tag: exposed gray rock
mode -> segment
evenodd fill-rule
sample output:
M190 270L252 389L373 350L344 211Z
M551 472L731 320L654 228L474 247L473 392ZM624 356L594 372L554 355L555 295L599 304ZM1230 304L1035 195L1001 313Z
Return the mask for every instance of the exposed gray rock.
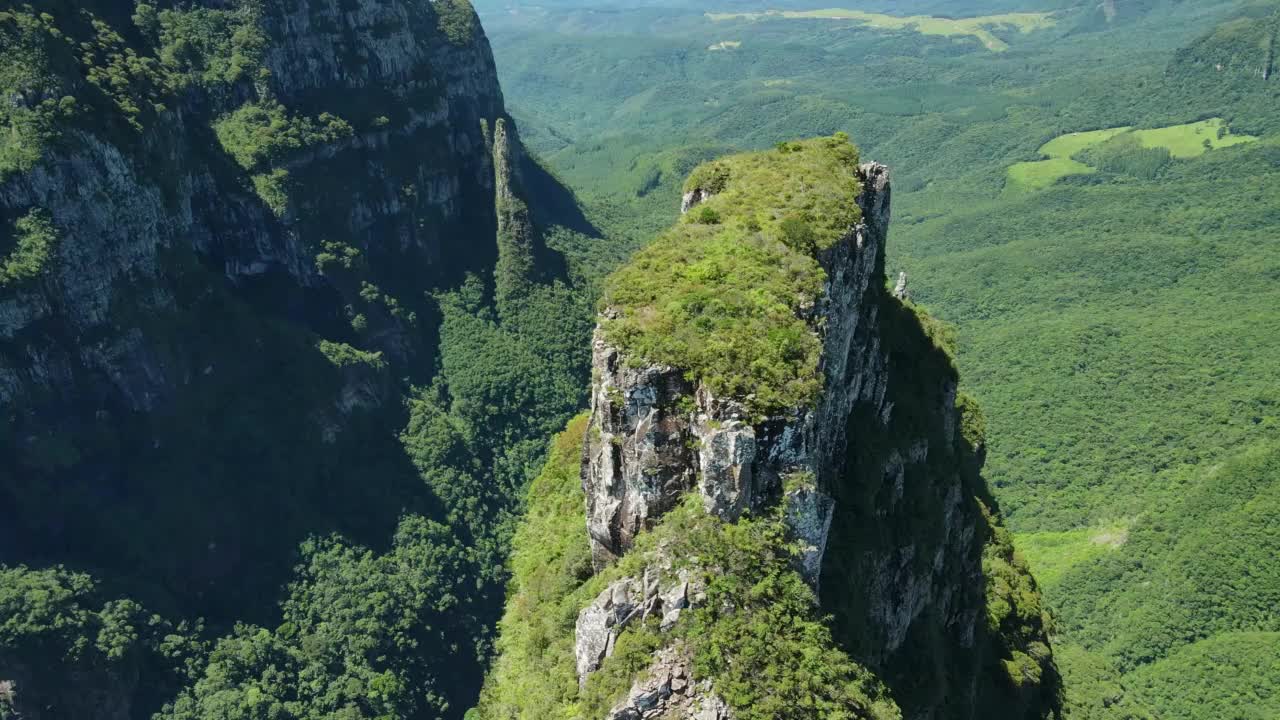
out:
M135 411L148 411L172 396L204 364L177 364L182 355L127 322L172 311L170 249L189 247L237 285L279 272L301 289L324 285L314 265L318 241L341 235L366 252L371 247L413 248L424 273L447 271L448 244L460 227L476 225L465 206L491 207L494 175L482 126L506 115L490 49L482 32L463 42L446 41L429 4L370 0L264 3L259 20L267 39L264 60L270 76L206 97L175 97L134 148L110 134L68 128L33 169L0 179L0 212L11 218L37 207L49 212L61 238L45 278L0 293L0 340L22 339L0 361L0 402L11 403L19 396L39 396L51 403L72 390ZM297 176L340 157L359 158L361 180L337 203L323 197L316 206L290 206L279 218L242 182L227 182L224 176L232 161L213 163L186 147L194 133L206 138L214 117L256 97L270 97L288 105L313 105L320 92L340 103L363 92L403 103L403 120L385 127L356 129L348 139L293 155L279 166ZM405 360L411 351L402 334L389 329L375 338L389 359ZM321 211L340 220L325 238L307 236L303 221ZM422 160L407 177L387 169L392 162L402 167L407 143ZM28 104L42 99L23 96L12 101Z
M709 682L693 680L690 657L682 646L677 645L663 649L657 654L652 665L632 687L626 698L613 708L605 720L654 720L661 718L668 720L731 720L733 714L728 706L713 690Z
M0 711L3 711L5 717L9 717L13 710L15 704L16 694L15 682L8 680L0 680Z
M753 497L753 471L757 452L756 433L751 424L745 420L746 410L736 407L726 410L723 403L717 414L727 419L708 418L694 427L698 438L699 488L707 512L730 521L736 521L749 506ZM717 404L705 398L706 404L713 407Z
M618 635L640 610L639 604L642 598L633 590L634 579L625 578L613 583L598 595L594 602L580 612L575 627L575 654L580 684L585 683L586 677L600 667L604 660L611 655Z
M593 344L592 422L586 445L583 481L587 499L587 522L595 564L599 569L629 548L650 517L657 517L674 507L682 493L692 487L695 478L694 437L687 412L680 408L680 399L692 396L693 388L678 369L656 366L633 368L626 366L620 353L605 342L600 331L596 331Z
M670 571L669 559L663 558L667 571L655 566L647 568L641 576L623 578L612 583L596 597L594 601L580 612L575 625L575 654L579 683L585 684L587 677L601 666L606 659L612 655L617 638L631 623L653 617L661 618L659 627L665 632L677 623L683 611L693 607L705 598L701 583L692 577L688 570Z
M804 484L797 487L787 488L784 493L785 518L788 526L800 545L800 563L802 574L816 585L820 573L828 535L833 516L835 503L831 497L819 491L811 484Z
M908 277L906 271L900 272L893 291L893 296L899 299L908 299L908 294L907 283Z
M698 188L691 191L684 193L682 197L681 214L684 214L693 208L711 198L714 194L704 189Z

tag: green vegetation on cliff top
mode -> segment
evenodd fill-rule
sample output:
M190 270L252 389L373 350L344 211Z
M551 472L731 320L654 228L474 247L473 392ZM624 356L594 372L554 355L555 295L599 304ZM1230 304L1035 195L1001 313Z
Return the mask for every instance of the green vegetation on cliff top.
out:
M821 388L817 368L821 342L802 315L818 301L826 277L817 257L847 234L862 216L856 203L858 151L842 133L833 137L782 143L772 150L729 157L698 167L687 181L686 191L700 190L712 194L607 280L603 303L616 314L602 324L610 340L635 357L684 369L691 379L705 383L711 392L744 400L754 411L768 413L803 404Z
M531 484L527 516L514 537L510 591L495 663L477 713L480 718L601 718L630 690L634 678L650 666L654 652L663 647L680 647L691 656L694 682L706 679L742 720L810 718L893 720L901 715L876 678L835 645L829 627L819 618L813 592L795 570L781 519L770 514L730 525L704 512L696 495L639 538L635 548L616 564L592 577L587 536L582 525L583 501L579 470L588 417L580 415L554 440L543 473ZM676 625L663 633L650 624L634 623L619 636L614 652L580 690L575 667L575 621L579 612L615 579L640 576L647 567L673 573L687 568L693 581L706 586L706 601L684 613Z

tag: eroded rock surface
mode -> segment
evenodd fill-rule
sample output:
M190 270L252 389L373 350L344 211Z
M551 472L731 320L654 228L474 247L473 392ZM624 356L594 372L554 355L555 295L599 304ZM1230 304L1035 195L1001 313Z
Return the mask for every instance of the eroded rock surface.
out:
M429 278L453 271L472 250L448 245L465 226L487 230L492 221L493 169L482 125L495 123L505 112L489 46L482 33L464 42L447 42L436 28L435 13L405 2L304 0L267 6L260 21L266 42L263 64L271 73L262 88L239 87L228 97L175 97L133 148L105 131L68 130L32 170L0 177L0 212L11 218L34 208L48 212L59 235L47 276L0 298L0 338L14 347L0 359L0 403L35 397L70 404L89 394L130 411L149 411L178 393L181 385L205 366L178 361L180 354L137 326L137 318L175 311L175 248L192 251L233 285L289 285L297 297L328 292L316 268L317 238L307 219L323 219L325 239L342 238L368 255L401 254ZM192 136L207 137L216 118L257 95L299 105L321 100L343 116L352 97L375 97L404 119L375 128L357 127L347 139L298 153L277 163L296 180L314 172L336 181L359 177L332 195L303 191L275 213L240 180L228 176L229 158L211 162L188 146ZM379 350L404 360L412 351L406 330L389 328L377 336Z
M701 188L697 188L683 194L682 198L681 211L682 214L689 212L693 208L709 199L714 194L709 191Z

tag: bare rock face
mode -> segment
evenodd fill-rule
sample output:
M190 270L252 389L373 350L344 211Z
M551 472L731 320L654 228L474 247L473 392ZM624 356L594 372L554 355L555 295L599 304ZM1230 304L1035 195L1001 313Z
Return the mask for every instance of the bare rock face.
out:
M900 272L893 291L893 296L899 299L905 299L909 297L907 284L908 278L907 273L905 271Z
M687 720L731 720L733 713L726 703L714 693L708 681L694 682L692 678L691 660L680 645L666 648L657 654L653 664L642 678L633 685L626 698L613 708L605 720L656 720L660 718Z
M693 190L685 193L682 195L681 213L685 214L698 205L704 202L714 194L709 191L701 188L697 188Z
M593 374L599 378L592 386L592 423L586 447L587 516L594 562L599 569L630 547L637 533L645 527L648 520L669 511L695 480L694 436L685 415L677 405L694 390L678 369L663 367L627 368L619 351L607 344L598 329L593 342Z
M612 583L588 606L580 612L575 627L575 654L580 685L612 655L616 641L623 631L635 621L644 621L651 617L661 618L659 628L664 631L675 625L683 612L705 601L704 589L686 570L673 573L649 567L639 578L623 578Z
M834 513L834 500L811 485L803 485L786 489L783 497L786 522L801 547L800 568L803 575L816 581L821 572L826 541Z
M587 676L599 668L605 659L612 655L615 641L625 627L640 610L639 604L641 600L633 590L634 579L625 578L612 584L599 595L593 603L580 612L575 627L575 653L580 684L584 683Z
M701 405L712 409L712 412L700 414L694 428L698 443L698 488L707 512L726 520L735 521L750 506L754 493L754 465L759 448L757 443L756 432L748 420L745 408L733 402L718 402L703 389L700 399Z
M889 214L888 172L882 165L871 163L859 168L865 188L859 202L865 219L819 259L829 276L825 294L809 321L814 332L823 338L824 393L814 406L794 408L782 415L754 420L740 402L716 397L705 387L694 387L680 369L630 362L597 331L594 341L592 411L582 478L588 507L588 529L596 568L602 567L629 549L637 533L673 507L688 490L698 490L706 511L732 523L747 510L777 500L783 492L783 478L802 474L815 479L807 490L788 499L788 519L807 549L801 564L807 578L816 585L831 515L831 500L822 489L843 472L845 419L858 399L882 400L885 386L884 360L873 325L876 312L872 294L877 291ZM686 197L685 210L706 198Z

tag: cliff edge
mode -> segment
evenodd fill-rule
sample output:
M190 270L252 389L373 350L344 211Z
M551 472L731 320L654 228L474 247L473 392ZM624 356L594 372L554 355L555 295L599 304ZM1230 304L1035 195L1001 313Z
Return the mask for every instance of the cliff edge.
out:
M1057 680L1036 587L994 514L982 478L981 418L974 402L960 393L943 326L890 294L883 273L892 197L887 167L861 161L846 136L836 135L708 163L689 177L681 221L609 278L593 343L591 410L557 439L550 464L532 489L530 516L516 537L513 584L496 661L479 710L482 717L689 718L869 717L886 718L1052 717L1058 712Z

